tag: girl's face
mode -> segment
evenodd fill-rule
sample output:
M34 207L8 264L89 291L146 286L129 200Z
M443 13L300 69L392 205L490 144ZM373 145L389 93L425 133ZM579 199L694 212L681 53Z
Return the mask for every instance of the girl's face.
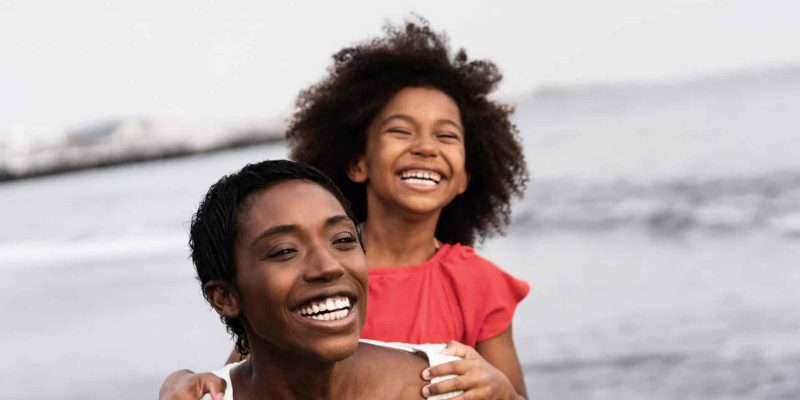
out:
M245 318L250 345L254 350L259 346L297 353L317 360L338 361L354 353L366 314L367 272L365 257L359 243L354 223L345 213L341 205L333 195L317 184L299 180L280 183L264 191L252 195L242 220L242 225L235 249L236 283L239 289L239 311Z
M466 190L469 179L465 167L464 131L459 109L454 100L442 91L433 88L409 87L401 90L386 103L369 125L367 135L366 153L348 167L348 175L353 181L366 183L368 210L372 213L377 207L389 212L401 211L416 214L437 214L458 195Z

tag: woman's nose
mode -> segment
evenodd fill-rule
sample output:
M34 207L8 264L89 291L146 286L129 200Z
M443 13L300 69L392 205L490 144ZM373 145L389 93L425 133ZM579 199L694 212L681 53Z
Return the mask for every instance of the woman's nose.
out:
M331 281L336 279L344 274L344 268L336 258L326 249L316 249L311 251L304 276L307 281Z

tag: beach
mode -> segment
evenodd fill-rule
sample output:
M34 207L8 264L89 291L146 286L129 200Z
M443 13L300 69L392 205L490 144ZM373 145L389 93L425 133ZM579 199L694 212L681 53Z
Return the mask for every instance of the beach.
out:
M507 234L477 245L477 252L531 285L531 293L519 306L514 321L514 335L531 399L800 399L800 162L796 157L800 120L792 110L800 109L800 74L792 70L647 88L609 88L547 92L519 103L517 118L533 178L525 197L514 204L512 222ZM0 185L0 270L8 277L0 282L0 301L5 317L0 330L0 397L35 399L154 399L165 376L175 369L212 370L221 366L233 346L228 333L203 298L188 255L188 228L192 213L211 182L251 161L286 157L286 147L281 143L7 182Z

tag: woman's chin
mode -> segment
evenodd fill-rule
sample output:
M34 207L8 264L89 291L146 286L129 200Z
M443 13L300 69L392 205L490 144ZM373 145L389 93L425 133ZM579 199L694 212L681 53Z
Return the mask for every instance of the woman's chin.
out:
M320 361L337 362L346 359L354 354L358 346L358 337L356 336L351 338L338 338L334 340L326 340L325 343L319 343L314 352Z

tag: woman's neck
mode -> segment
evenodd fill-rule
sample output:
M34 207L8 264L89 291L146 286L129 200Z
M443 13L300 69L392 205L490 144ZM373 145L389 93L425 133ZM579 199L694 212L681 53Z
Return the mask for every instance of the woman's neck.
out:
M368 268L376 268L419 264L431 258L436 251L435 238L435 231L438 220L439 214L421 218L411 218L395 214L381 215L374 215L368 212L368 217L363 226L362 235L366 252Z
M278 399L312 398L317 399L333 399L342 398L343 393L347 393L358 374L354 373L356 358L352 357L342 361L333 363L325 363L318 360L302 359L295 356L285 357L271 351L269 354L254 354L244 363L231 371L231 379L236 391L236 397L246 399L259 399L263 398Z

